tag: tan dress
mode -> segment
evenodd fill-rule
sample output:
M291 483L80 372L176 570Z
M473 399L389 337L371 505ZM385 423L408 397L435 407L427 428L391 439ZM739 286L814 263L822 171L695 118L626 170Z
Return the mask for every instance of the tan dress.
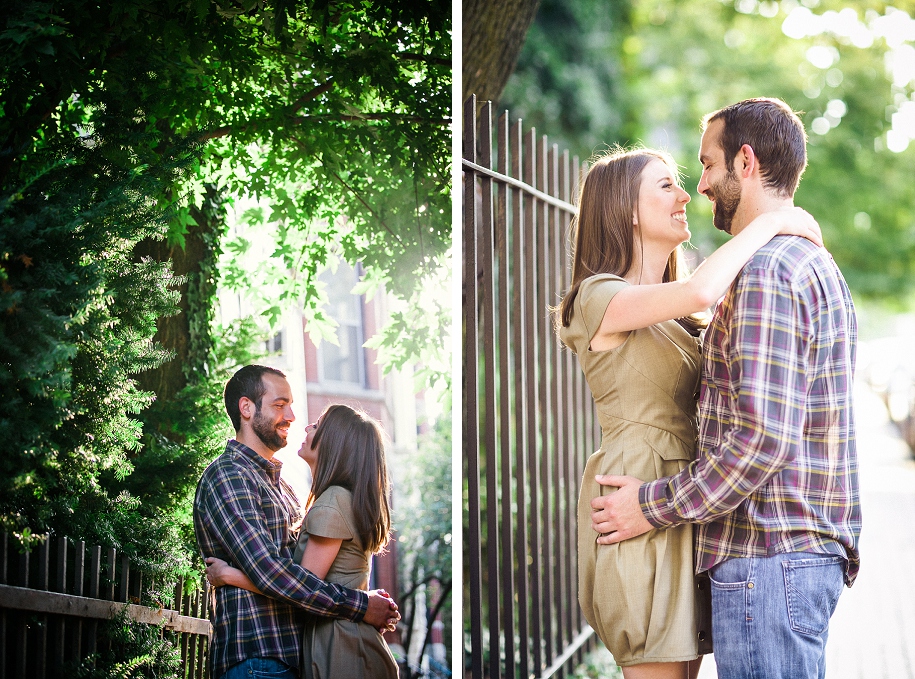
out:
M302 678L307 679L327 679L333 677L344 677L356 679L397 679L398 668L389 648L379 632L368 624L346 620L308 616L303 641ZM294 557L299 563L310 535L314 535L343 540L340 550L324 580L355 589L368 589L371 555L364 550L354 524L351 492L339 486L331 486L318 497L306 515Z
M601 274L583 280L574 303L571 324L561 330L562 341L575 352L593 395L602 432L601 448L589 458L583 477L578 509L579 601L585 617L620 665L691 660L698 656L696 586L694 576L692 526L688 524L665 530L655 530L615 545L598 545L590 523L590 501L601 493L616 492L593 481L596 474L632 475L646 482L679 473L695 456L699 353L697 341L674 320L631 332L623 345L608 351L591 351L589 345L613 296L630 284L615 275Z

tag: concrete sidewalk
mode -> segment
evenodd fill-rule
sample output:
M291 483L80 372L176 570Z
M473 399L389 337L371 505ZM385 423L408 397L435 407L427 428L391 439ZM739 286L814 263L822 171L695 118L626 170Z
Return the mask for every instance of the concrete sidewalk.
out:
M883 404L866 386L859 384L856 391L858 442L864 523L861 542L862 567L854 587L843 592L831 624L830 636L827 646L827 679L915 679L915 461L889 421ZM715 679L717 675L712 657L706 657L698 679Z

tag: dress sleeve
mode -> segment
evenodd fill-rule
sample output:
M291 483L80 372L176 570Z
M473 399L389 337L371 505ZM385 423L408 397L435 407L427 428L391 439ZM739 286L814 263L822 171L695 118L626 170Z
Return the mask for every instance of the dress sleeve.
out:
M347 519L352 513L349 495L346 490L333 487L326 490L315 502L306 515L302 529L310 535L337 539L350 540L354 537L350 523Z
M610 274L599 274L585 279L581 284L575 305L576 311L582 314L582 319L586 329L588 343L595 334L600 326L609 303L618 292L628 286L628 282L617 276Z

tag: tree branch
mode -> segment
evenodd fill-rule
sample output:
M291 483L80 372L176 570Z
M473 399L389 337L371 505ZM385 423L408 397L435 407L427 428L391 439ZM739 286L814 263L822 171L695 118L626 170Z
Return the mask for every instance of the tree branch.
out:
M401 59L411 61L420 61L433 64L445 66L451 66L451 60L443 58L413 53L408 53L398 53L396 56Z
M345 122L361 122L390 120L391 121L411 123L427 123L439 126L450 126L451 122L450 117L438 120L393 113L373 113L371 114L336 114L301 116L290 116L287 121L291 124L302 124L310 122L340 121ZM252 121L238 127L224 126L200 132L196 137L197 141L206 141L231 135L235 131L257 130L260 125L268 122L266 119L262 121Z
M441 581L440 574L439 572L434 572L429 574L421 580L416 582L409 590L400 593L400 599L403 601L413 596L419 589L419 588L436 580Z
M432 629L432 625L449 597L451 592L452 581L449 580L445 583L441 583L442 587L441 595L432 610L427 616L427 620L426 631L418 658L422 659L430 638Z
M308 102L316 98L322 94L330 90L333 86L333 79L331 78L325 83L314 88L303 95L290 106L290 111L294 113L304 106Z
M234 129L232 126L224 126L199 133L196 138L200 142L223 137L231 134ZM242 126L242 129L248 129L250 126Z
M417 232L420 249L420 254L424 267L426 263L422 231L422 221L419 208L420 209L418 193L418 180L416 172L416 165L414 160L413 186L414 190L415 209Z
M362 196L350 186L335 172L329 173L340 182L346 189L350 191L353 195L378 221L391 236L399 243L402 248L406 249L406 246L403 242L391 229L386 223L362 197Z
M435 120L425 118L418 116L410 116L402 114L392 113L361 113L357 114L339 114L296 116L290 118L290 122L299 123L307 122L312 120L321 121L370 121L389 120L401 122L413 122L420 123L425 122L437 125L442 125L447 126L451 124L450 118Z

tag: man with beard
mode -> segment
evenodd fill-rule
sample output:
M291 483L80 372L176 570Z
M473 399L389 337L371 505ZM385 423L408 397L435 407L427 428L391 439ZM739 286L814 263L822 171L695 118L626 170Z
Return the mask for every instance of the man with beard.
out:
M613 544L655 529L696 522L696 570L711 574L714 654L720 677L789 678L824 677L827 627L844 584L851 586L858 571L861 521L852 402L852 384L857 330L852 300L844 279L827 251L798 236L779 236L757 252L719 303L704 338L697 459L677 475L648 483L626 476L597 477L598 482L620 490L592 500L592 523L600 544ZM706 116L700 151L703 173L697 189L712 201L715 227L736 235L759 214L793 204L793 197L806 163L806 136L801 121L783 101L755 98L729 106Z
M291 389L282 371L251 364L237 371L225 386L225 407L236 431L236 439L228 441L225 452L206 468L198 485L194 505L194 523L197 542L203 557L217 557L241 569L264 595L229 586L217 588L213 636L211 640L211 673L214 678L234 679L251 675L297 679L304 621L301 612L366 622L379 629L392 629L400 617L397 606L383 590L364 592L324 582L292 560L297 536L291 526L300 518L298 502L291 488L280 477L281 463L272 457L285 445L290 424L294 421Z

